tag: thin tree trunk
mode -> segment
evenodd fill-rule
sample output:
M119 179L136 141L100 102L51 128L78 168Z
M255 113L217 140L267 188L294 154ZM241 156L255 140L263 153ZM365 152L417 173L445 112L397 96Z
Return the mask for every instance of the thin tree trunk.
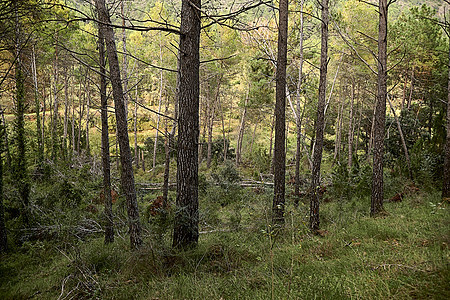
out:
M36 127L37 149L37 158L38 162L42 162L43 160L43 153L42 134L40 112L40 102L38 96L38 86L37 77L36 62L35 45L33 45L32 50L32 72L34 88L35 107L36 121Z
M176 211L174 223L173 248L185 248L197 245L199 235L198 224L199 220L198 203L198 152L199 124L199 68L200 64L199 51L201 22L200 18L201 0L182 0L181 21L181 32L179 48L180 57L179 66L179 96L178 100L179 110L178 126L177 171L177 188Z
M353 145L353 137L354 133L353 120L353 109L355 94L355 84L353 79L352 82L352 87L350 105L349 119L348 138L348 169L350 173L351 171L352 165Z
M104 32L103 25L99 24L99 28L98 32L99 36L98 41L99 56L100 76L100 87L101 109L101 122L102 126L101 131L102 158L103 174L103 189L105 210L104 208L105 216L105 242L106 244L114 242L114 231L112 207L111 187L110 170L109 134L108 123L107 91L106 74L106 69L105 52L103 32Z
M443 182L442 199L448 202L450 197L450 48L449 46L448 77L448 86L447 105L446 128L446 139L444 157ZM448 32L447 33L448 37L450 42L450 36Z
M410 179L413 180L411 165L411 163L407 147L406 143L401 126L401 124L396 114L395 110L391 101L390 100L388 94L386 98L389 103L391 110L394 116L394 118L396 122L400 137L400 138L404 152L407 165L408 169L408 174Z
M157 116L156 133L154 142L153 157L153 163L152 167L154 171L155 170L156 162L157 148L157 144L159 133L160 119L160 115L162 103L162 99L163 79L163 74L161 70L160 77L160 91L159 95L158 112Z
M67 65L64 69L64 95L65 99L64 104L64 119L63 140L63 153L64 157L67 157L67 152L68 154L67 147L68 126L69 112L69 90L68 92L69 80L68 68Z
M415 65L413 65L411 72L410 86L410 90L408 99L407 104L407 109L409 110L411 106L412 101L412 97L414 89L414 79Z
M334 153L333 157L333 161L336 161L336 159L339 159L339 154L341 143L341 139L342 123L343 115L342 117L343 112L344 100L342 100L338 99L338 114L336 122L336 136Z
M139 217L139 213L136 195L135 185L132 162L132 157L129 142L127 120L124 98L124 93L120 76L119 64L114 37L114 33L113 28L109 26L111 23L105 3L105 0L96 0L96 6L100 21L104 24L108 24L104 28L103 33L105 40L110 70L110 79L113 91L115 107L115 111L117 122L118 139L120 148L120 155L122 170L121 174L122 190L126 196L131 249L137 249L142 245L141 228Z
M313 153L313 160L312 175L310 197L310 228L313 233L317 233L320 224L319 211L319 197L320 175L323 145L324 117L326 90L327 63L328 57L327 53L328 51L328 25L329 21L328 12L328 0L322 0L321 6L322 14L321 39L321 55L319 87L318 105L315 132L315 140L316 140Z
M16 136L17 152L14 165L15 169L14 175L19 192L21 201L21 213L25 225L29 225L29 216L28 211L29 205L30 185L28 181L28 177L26 157L25 126L24 116L26 111L25 94L25 78L22 69L21 50L22 46L20 37L21 33L20 29L21 27L16 5L15 10L16 14L15 51L16 58L15 67L15 82L16 94L15 105L16 111L15 130Z
M284 224L285 198L285 166L286 162L285 131L286 124L285 117L286 95L286 76L287 54L288 11L288 0L280 0L279 5L278 49L276 75L276 93L275 116L275 142L273 166L274 166L274 195L272 209L272 222L278 224Z
M299 53L299 60L298 79L296 93L296 112L297 119L296 117L297 134L296 149L295 172L295 177L294 190L295 198L294 202L297 207L300 200L300 168L301 152L302 138L301 134L302 120L304 109L301 117L301 92L303 63L303 41L304 37L303 26L303 10L304 0L301 0L300 5L300 22Z
M90 85L88 81L86 93L87 93L86 114L86 155L89 156L90 156L90 139L89 135L90 123L90 105L91 101L90 90Z
M55 57L53 71L53 107L52 130L52 158L55 162L58 157L59 144L58 133L59 110L58 87L59 76L58 63L58 47L56 44L55 49ZM56 34L56 38L58 42L58 37Z
M211 164L212 156L212 149L213 131L214 119L215 111L214 102L211 107L210 110L208 121L208 133L207 152L207 168L209 169Z
M259 123L257 122L259 121L256 121L255 126L253 131L251 140L250 144L250 148L249 153L252 153L253 149L253 147L256 135L256 131Z
M127 50L127 39L125 27L126 24L125 19L125 0L121 0L121 8L122 24L123 28L122 31L123 63L122 69L123 75L123 87L124 95L123 95L125 110L126 117L128 118L128 66L128 62L127 57L128 59Z
M228 159L227 158L228 142L227 142L225 130L225 126L224 113L223 106L221 101L221 97L218 97L218 104L220 107L221 119L222 127L223 145L223 160L224 162Z
M385 126L386 108L387 86L387 25L388 7L387 0L379 0L379 26L378 49L378 80L376 114L374 132L373 174L372 181L371 210L370 211L371 215L375 216L384 211L383 204L384 191L383 180L383 170L384 162L383 158L384 152L384 142Z
M241 120L238 133L238 136L236 148L236 163L237 167L241 162L242 158L242 146L243 138L245 130L245 124L247 111L247 107L249 98L249 91L250 87L249 85L247 92L246 99L245 97L244 107L242 113Z
M134 121L134 136L135 156L135 164L138 169L140 166L139 161L140 155L138 146L137 129L137 120L138 122L137 115L138 107L137 103L138 97L138 84L136 84L135 100L134 107L133 117Z
M6 252L7 250L7 233L5 216L4 212L3 197L3 151L3 142L5 130L5 124L2 122L0 125L0 253ZM3 115L3 111L1 111L2 113Z

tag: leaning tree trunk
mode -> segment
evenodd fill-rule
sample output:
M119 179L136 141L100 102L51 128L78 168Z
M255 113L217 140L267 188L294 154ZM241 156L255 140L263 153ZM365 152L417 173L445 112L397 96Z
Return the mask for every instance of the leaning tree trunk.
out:
M385 124L387 88L387 19L388 9L387 0L379 0L379 26L378 49L378 73L377 96L377 101L375 117L373 148L373 169L372 184L371 207L370 214L374 216L384 211L383 204L384 189L383 184L383 166Z
M449 58L448 67L449 71L448 78L448 96L447 109L446 140L445 149L444 164L443 185L442 194L442 198L448 200L450 197L450 47L449 49Z
M121 176L122 190L126 195L128 217L131 248L136 249L140 247L142 243L141 231L141 227L139 219L139 213L136 195L132 162L132 156L129 143L126 111L124 101L124 94L120 74L119 64L114 37L114 33L113 29L110 25L111 21L105 4L105 0L96 0L96 7L100 22L107 25L103 27L104 29L103 34L105 39L110 71L110 79L112 87L115 106L115 111L117 122L117 138L119 143L121 164L122 168Z
M313 158L312 175L310 197L310 228L314 234L319 230L320 219L319 218L319 198L320 172L323 146L324 116L326 92L327 61L328 41L328 25L329 21L328 12L328 0L322 0L321 6L322 10L321 42L321 58L320 71L319 90L318 101L317 116L315 130L315 144L313 154Z
M199 127L199 70L200 62L199 55L200 33L201 23L200 16L201 0L182 0L179 54L179 75L178 94L179 116L178 120L177 177L177 184L176 213L174 223L173 247L178 248L185 248L197 245L199 236L198 225L199 220L198 203L198 149Z
M98 32L99 36L98 41L99 56L100 76L100 86L101 108L101 139L103 175L103 187L105 211L105 242L106 244L114 242L114 230L113 223L112 204L111 189L110 166L109 138L108 119L107 93L106 72L105 50L104 48L103 25L99 24L99 28Z
M279 4L279 21L278 44L278 50L276 76L276 93L275 116L275 142L273 166L274 168L274 195L272 209L272 223L283 224L284 222L285 198L285 163L286 159L285 146L285 116L286 94L286 76L287 54L287 42L288 20L288 0L281 0Z

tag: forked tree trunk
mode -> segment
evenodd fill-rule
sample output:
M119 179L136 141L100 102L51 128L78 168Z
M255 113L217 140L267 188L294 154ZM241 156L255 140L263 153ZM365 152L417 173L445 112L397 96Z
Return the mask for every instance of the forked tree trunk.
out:
M323 145L324 117L326 90L327 63L328 55L327 57L328 47L328 25L329 21L328 12L328 0L322 0L321 5L322 15L321 38L321 55L319 87L318 105L315 132L315 144L313 154L313 158L312 175L310 197L310 228L313 233L317 233L320 224L319 211L319 197L320 175Z
M384 211L383 204L384 191L383 180L383 173L384 159L383 161L384 149L385 119L386 113L387 81L387 25L388 7L387 0L379 0L379 26L378 49L378 73L377 96L377 103L376 107L374 132L373 149L373 170L372 183L371 206L370 212L373 217Z
M199 70L200 62L199 51L201 22L200 18L201 0L182 0L179 54L179 85L178 96L179 114L178 123L177 174L177 186L176 211L174 223L173 247L184 249L198 244L199 231L198 226L199 219L198 202L198 150L199 126Z
M99 36L98 43L99 55L100 77L100 86L101 108L101 135L103 176L103 187L105 211L105 242L106 244L114 242L114 230L112 208L111 186L110 171L110 163L109 140L108 117L106 78L106 66L103 31L104 33L103 25L99 24L99 28L98 32Z
M279 5L279 20L278 43L278 49L276 75L276 93L275 116L275 142L273 166L274 168L274 195L272 207L272 222L276 224L284 224L285 198L285 166L286 162L285 141L285 128L286 84L287 47L288 17L288 0L280 0Z
M127 117L124 100L124 94L120 74L119 64L114 37L114 32L112 27L108 26L111 22L104 0L96 0L95 2L100 22L105 24L103 33L105 40L110 70L110 79L112 87L115 106L115 111L117 122L117 138L119 142L120 150L121 168L121 176L122 190L126 196L128 218L130 239L131 248L136 249L140 247L142 243L141 230L141 225L139 219L139 213L136 195L131 152L128 135Z

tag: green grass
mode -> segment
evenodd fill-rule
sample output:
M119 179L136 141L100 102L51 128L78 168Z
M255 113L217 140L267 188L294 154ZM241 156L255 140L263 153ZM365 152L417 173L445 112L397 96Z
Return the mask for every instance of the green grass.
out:
M450 217L448 205L438 206L438 193L410 195L402 203L386 203L387 216L375 218L368 217L369 198L323 204L321 208L322 228L328 232L324 237L310 235L306 227L308 207L304 205L297 209L288 205L285 230L268 232L267 209L270 205L271 193L257 195L249 190L243 190L245 204L241 206L239 227L234 226L230 217L237 208L232 203L219 211L220 230L201 234L198 249L182 253L170 250L169 231L161 235L147 233L144 247L136 252L129 250L127 238L117 238L116 244L105 246L101 237L60 245L53 242L40 242L28 243L1 257L0 270L0 299L7 299L102 299L272 299L378 299L450 299L450 246ZM205 197L200 206L204 209L210 206Z

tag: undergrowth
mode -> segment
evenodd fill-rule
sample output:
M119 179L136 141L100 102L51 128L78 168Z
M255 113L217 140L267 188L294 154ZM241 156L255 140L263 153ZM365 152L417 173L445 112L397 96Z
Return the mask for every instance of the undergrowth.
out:
M204 212L198 249L184 252L175 252L170 247L170 225L151 220L143 225L146 233L145 245L138 251L130 251L127 238L119 235L113 245L104 245L101 235L79 240L66 240L62 243L49 240L25 242L18 248L2 256L0 266L0 299L272 299L425 299L446 299L450 298L449 231L449 206L440 204L437 192L429 194L416 193L405 196L403 203L386 203L387 216L372 219L368 214L370 199L365 197L332 201L321 206L321 226L324 231L324 237L310 235L307 229L308 206L300 203L298 209L288 204L284 229L275 230L269 226L268 217L272 193L269 188L262 192L238 187L231 178L225 188L233 190L233 199L211 198L220 194L217 185L206 186L199 206ZM215 216L208 215L207 210L218 210ZM211 176L221 177L222 169Z

